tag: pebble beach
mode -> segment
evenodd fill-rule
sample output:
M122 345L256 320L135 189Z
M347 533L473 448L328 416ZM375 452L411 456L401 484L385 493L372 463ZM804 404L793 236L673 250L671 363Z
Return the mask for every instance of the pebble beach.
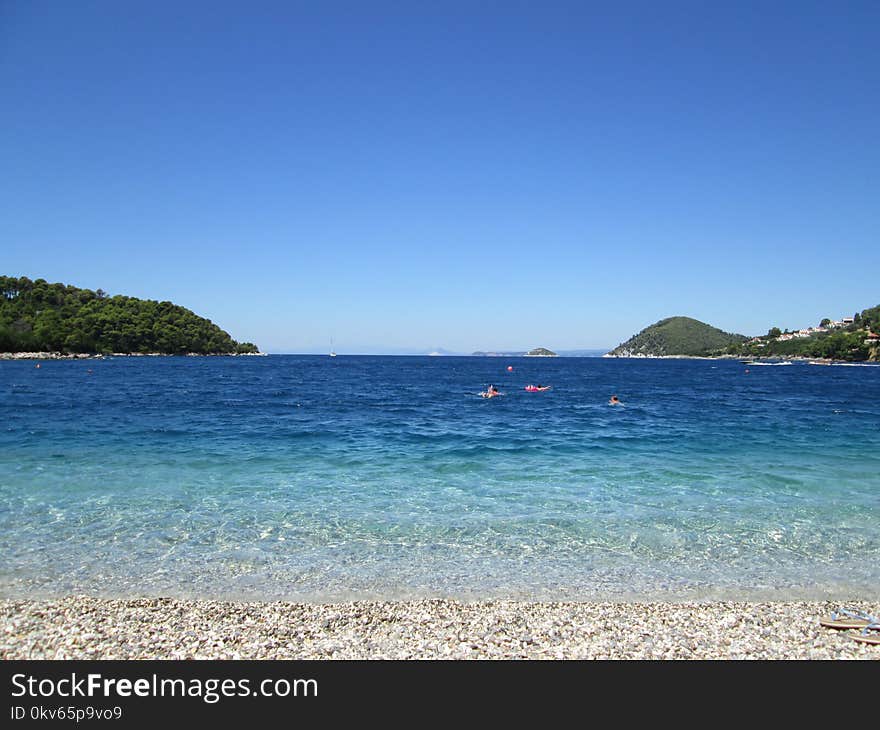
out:
M131 600L70 597L48 600L0 600L0 659L378 659L615 659L619 660L880 659L880 646L855 642L856 630L840 631L820 627L819 619L842 607L840 603L814 602L610 603L589 602L536 603L516 601L463 602L453 600L363 601L345 603L243 602L149 598ZM846 602L846 606L876 614L880 606L862 602Z

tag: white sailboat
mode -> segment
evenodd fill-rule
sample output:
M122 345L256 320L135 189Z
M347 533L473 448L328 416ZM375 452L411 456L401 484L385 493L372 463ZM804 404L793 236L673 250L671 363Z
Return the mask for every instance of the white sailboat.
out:
M333 348L333 341L331 337L330 345L330 349L329 356L331 357L335 357L337 356Z

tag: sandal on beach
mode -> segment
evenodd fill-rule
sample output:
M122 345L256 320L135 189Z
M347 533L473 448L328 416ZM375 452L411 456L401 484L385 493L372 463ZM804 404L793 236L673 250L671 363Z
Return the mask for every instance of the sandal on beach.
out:
M864 629L870 626L876 625L880 625L880 620L870 614L860 611L842 608L838 611L831 613L830 619L826 618L819 621L820 625L827 628L840 629L848 629L857 628Z
M868 644L880 645L880 622L879 622L866 625L859 634L852 637L855 641Z

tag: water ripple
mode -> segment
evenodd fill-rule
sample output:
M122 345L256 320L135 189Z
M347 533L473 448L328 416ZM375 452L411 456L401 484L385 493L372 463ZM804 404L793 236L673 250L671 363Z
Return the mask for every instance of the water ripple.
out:
M0 549L0 595L56 595L67 593L273 598L415 597L420 596L572 598L877 596L880 589L880 388L879 368L756 368L747 378L737 362L514 359L514 374L497 358L122 358L88 363L48 362L38 371L26 362L0 362ZM522 390L526 382L552 382L554 390L535 395ZM475 396L493 382L506 394L490 401ZM626 407L607 407L609 394L618 393Z

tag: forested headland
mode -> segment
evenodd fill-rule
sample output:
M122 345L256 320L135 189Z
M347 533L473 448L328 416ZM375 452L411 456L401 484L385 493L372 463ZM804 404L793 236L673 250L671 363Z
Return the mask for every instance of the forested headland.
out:
M616 357L708 356L724 348L737 345L747 339L744 335L728 333L692 318L679 316L664 319L646 328L607 354Z
M45 280L0 276L0 352L46 352L103 354L116 353L145 354L246 354L258 352L257 346L249 342L239 343L217 325L185 308L166 301L147 300L121 295L110 296L100 289L94 291L60 283L49 283Z

